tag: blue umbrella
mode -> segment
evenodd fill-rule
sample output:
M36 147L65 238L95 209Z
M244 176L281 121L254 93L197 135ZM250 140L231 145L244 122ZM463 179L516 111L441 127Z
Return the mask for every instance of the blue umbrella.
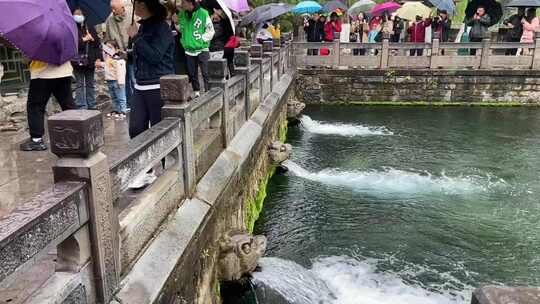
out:
M449 15L455 15L456 8L454 3L453 0L428 0L430 3L438 9L441 10L446 10Z
M323 9L326 12L330 12L328 13L334 12L339 9L344 12L346 12L348 9L347 5L340 1L334 0L324 4Z
M111 13L110 0L67 0L69 6L72 11L77 8L80 8L85 16L86 23L91 26L103 23L108 17Z
M298 14L309 14L318 12L322 9L321 5L314 1L302 1L296 5L292 11L293 13Z

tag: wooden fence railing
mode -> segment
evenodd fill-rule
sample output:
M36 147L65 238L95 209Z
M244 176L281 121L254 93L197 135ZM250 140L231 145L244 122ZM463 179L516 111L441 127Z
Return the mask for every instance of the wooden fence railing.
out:
M538 33L534 43L523 43L491 42L488 38L480 42L462 43L443 43L436 38L430 43L391 43L386 39L379 43L342 43L338 41L321 43L299 42L294 42L294 59L297 67L345 67L389 69L396 68L426 69L540 69L540 37ZM519 55L509 55L517 51Z
M235 55L236 75L227 79L227 65L225 60L212 60L209 64L210 91L190 101L191 88L186 75L172 75L161 79L161 94L165 104L162 110L164 120L130 141L127 145L106 155L99 150L104 144L103 120L100 111L69 110L50 117L48 123L52 152L59 157L53 168L55 184L49 189L37 195L0 220L0 290L28 272L41 257L56 251L55 273L24 303L80 303L76 299L89 303L109 303L122 278L136 261L163 221L185 199L192 195L199 180L272 90L281 77L292 69L292 42L289 40L275 48L272 42L239 49ZM135 194L128 189L131 181L152 169L158 174L158 178L151 186Z

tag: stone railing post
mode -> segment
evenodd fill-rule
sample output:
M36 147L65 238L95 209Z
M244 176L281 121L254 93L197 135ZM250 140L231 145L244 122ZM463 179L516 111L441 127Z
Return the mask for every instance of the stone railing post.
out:
M273 75L274 66L273 53L273 42L271 41L264 41L263 44L263 58L270 58L270 91L272 91L274 87L274 80L275 82Z
M245 81L244 94L245 108L246 120L248 120L251 115L252 111L251 107L250 88L249 89L250 83L250 67L251 63L249 53L246 51L236 51L234 56L234 63L238 74L244 75Z
M255 44L251 46L250 51L251 62L255 64L258 64L259 68L259 85L258 83L259 91L259 103L261 103L264 99L264 76L262 60L263 53L262 50L262 45L258 44Z
M381 53L381 57L380 68L383 69L384 69L388 68L389 52L389 37L388 33L384 33L383 36Z
M540 69L540 32L536 32L535 35L535 48L534 48L532 64L531 68L534 69Z
M489 61L490 53L490 45L491 43L489 38L486 38L482 40L482 48L480 65L480 69L489 69L490 65Z
M340 40L334 40L333 43L333 52L332 50L333 56L333 66L336 67L337 67L341 65L340 46Z
M161 87L160 91L161 95L161 99L165 101L165 105L162 109L162 118L173 117L180 118L181 122L182 142L181 146L176 148L176 152L178 156L178 165L182 168L185 192L188 197L191 197L195 190L196 182L197 178L196 174L195 159L194 134L192 119L192 113L190 100L192 95L192 88L187 75L169 75L161 77L160 81Z
M234 134L230 134L232 130L229 130L228 126L230 111L230 100L228 85L226 78L227 76L227 61L224 59L218 59L216 60L210 60L208 64L209 76L209 80L210 88L221 88L223 91L223 103L221 120L221 128L223 139L225 149L229 144Z
M277 78L275 81L276 83L280 81L282 72L281 69L282 58L281 53L281 47L273 47L273 54L276 54L277 52Z
M55 182L78 181L85 181L88 186L88 203L90 222L90 236L97 297L99 303L109 303L118 284L120 271L118 230L119 226L117 211L113 204L109 167L106 155L99 151L104 144L104 134L102 117L100 111L84 110L68 110L52 116L48 119L48 126L52 153L56 154L59 158L52 169ZM60 246L62 259L62 247Z
M432 41L432 45L430 63L430 68L432 69L436 69L437 67L437 62L439 54L440 37L440 33L438 32L434 32L434 37Z

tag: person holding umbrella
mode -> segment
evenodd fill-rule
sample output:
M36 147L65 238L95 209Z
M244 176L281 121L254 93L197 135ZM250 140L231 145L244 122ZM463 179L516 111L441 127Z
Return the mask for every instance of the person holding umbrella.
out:
M475 14L470 18L466 20L466 25L472 27L469 33L469 38L471 42L481 42L484 38L488 37L488 28L491 24L491 20L490 16L486 13L486 9L482 6L478 6ZM476 55L476 49L472 48L474 49L469 50L471 55Z
M525 18L522 19L523 31L521 39L521 43L533 43L534 41L535 32L539 30L539 20L536 16L536 8L529 8L527 10ZM523 55L529 55L532 51L529 49L523 49Z
M325 22L321 20L321 16L317 13L314 13L312 16L304 26L304 31L306 32L307 42L322 42L324 38L324 30ZM318 55L318 49L308 49L308 55Z
M199 66L201 67L201 71L204 83L204 90L209 91L208 73L209 47L214 34L214 30L212 21L207 10L201 7L196 0L182 0L182 10L179 15L179 25L181 33L181 42L185 50L187 63L188 76L196 97L200 96L201 87L199 83L198 74Z
M338 34L336 33L341 33L341 21L340 21L336 12L332 12L330 16L330 20L326 23L324 28L325 36L325 41L331 42L335 39Z
M525 7L519 7L517 13L513 15L506 19L503 23L509 28L505 36L505 42L520 42L523 32L523 26L522 21L525 16ZM515 49L507 49L505 53L507 55L516 55L518 50L519 49L513 48Z
M75 102L78 109L89 109L93 110L97 109L95 90L95 74L96 62L103 59L100 39L94 27L87 24L83 12L80 8L76 8L73 12L73 17L77 25L79 41L78 52L78 57L72 60L76 82L76 93Z
M417 43L424 43L425 41L426 28L430 26L432 21L429 18L424 20L421 16L416 16L415 22L410 25L408 29L409 38L410 42ZM423 56L423 49L410 49L410 56Z

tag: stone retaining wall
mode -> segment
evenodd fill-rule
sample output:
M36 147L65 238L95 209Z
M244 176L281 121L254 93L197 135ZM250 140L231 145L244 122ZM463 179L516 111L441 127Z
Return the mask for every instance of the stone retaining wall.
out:
M296 97L302 102L315 104L320 103L352 103L381 104L388 103L407 104L411 103L426 104L434 103L453 104L489 104L536 105L540 104L540 70L509 70L505 71L481 70L374 70L349 69L345 70L325 69L300 69L296 82Z

